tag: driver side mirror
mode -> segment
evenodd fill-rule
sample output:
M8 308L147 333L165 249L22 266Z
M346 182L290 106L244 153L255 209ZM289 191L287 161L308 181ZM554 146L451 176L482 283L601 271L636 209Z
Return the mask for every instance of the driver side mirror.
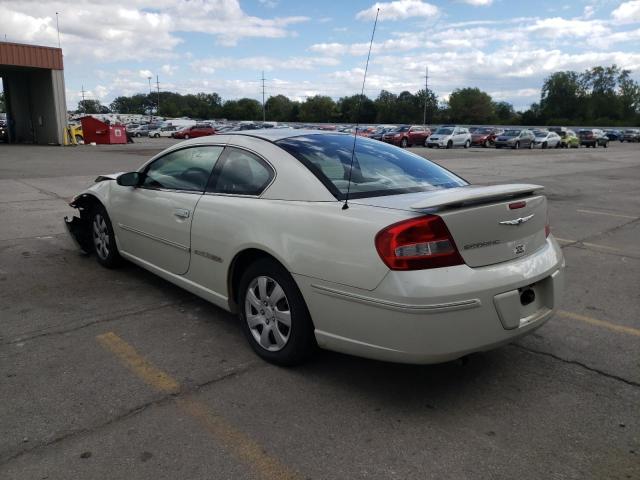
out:
M142 179L142 175L138 172L128 172L130 173L125 173L117 177L116 181L118 185L125 186L131 186L135 187L139 185Z

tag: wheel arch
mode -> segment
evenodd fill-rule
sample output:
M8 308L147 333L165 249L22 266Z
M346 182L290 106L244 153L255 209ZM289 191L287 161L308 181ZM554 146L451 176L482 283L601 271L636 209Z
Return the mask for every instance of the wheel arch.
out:
M236 253L229 265L227 273L227 284L229 308L231 312L236 313L238 308L239 283L243 273L249 265L260 259L266 258L272 260L280 265L288 272L290 272L289 268L278 258L271 253L263 249L255 247L248 247Z

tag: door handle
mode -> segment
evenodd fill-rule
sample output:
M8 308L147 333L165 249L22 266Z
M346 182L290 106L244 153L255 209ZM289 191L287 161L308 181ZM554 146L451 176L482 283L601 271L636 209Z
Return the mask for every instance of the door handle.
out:
M181 218L189 218L190 214L190 210L178 208L174 210L174 215Z

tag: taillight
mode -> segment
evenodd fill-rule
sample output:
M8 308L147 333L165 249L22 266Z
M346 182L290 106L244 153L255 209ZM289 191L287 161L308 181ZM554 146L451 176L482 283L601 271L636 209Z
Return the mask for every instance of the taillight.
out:
M436 268L465 264L459 253L452 237L442 218L434 215L429 215L400 222L389 226L379 232L375 238L376 249L384 263L392 270L414 270Z

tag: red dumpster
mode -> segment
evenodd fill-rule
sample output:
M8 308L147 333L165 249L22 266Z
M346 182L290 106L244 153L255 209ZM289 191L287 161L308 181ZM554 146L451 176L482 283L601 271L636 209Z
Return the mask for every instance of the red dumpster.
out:
M126 131L124 126L118 124L110 125L90 116L85 116L80 119L82 126L84 140L85 144L94 142L97 144L126 144L127 142Z

